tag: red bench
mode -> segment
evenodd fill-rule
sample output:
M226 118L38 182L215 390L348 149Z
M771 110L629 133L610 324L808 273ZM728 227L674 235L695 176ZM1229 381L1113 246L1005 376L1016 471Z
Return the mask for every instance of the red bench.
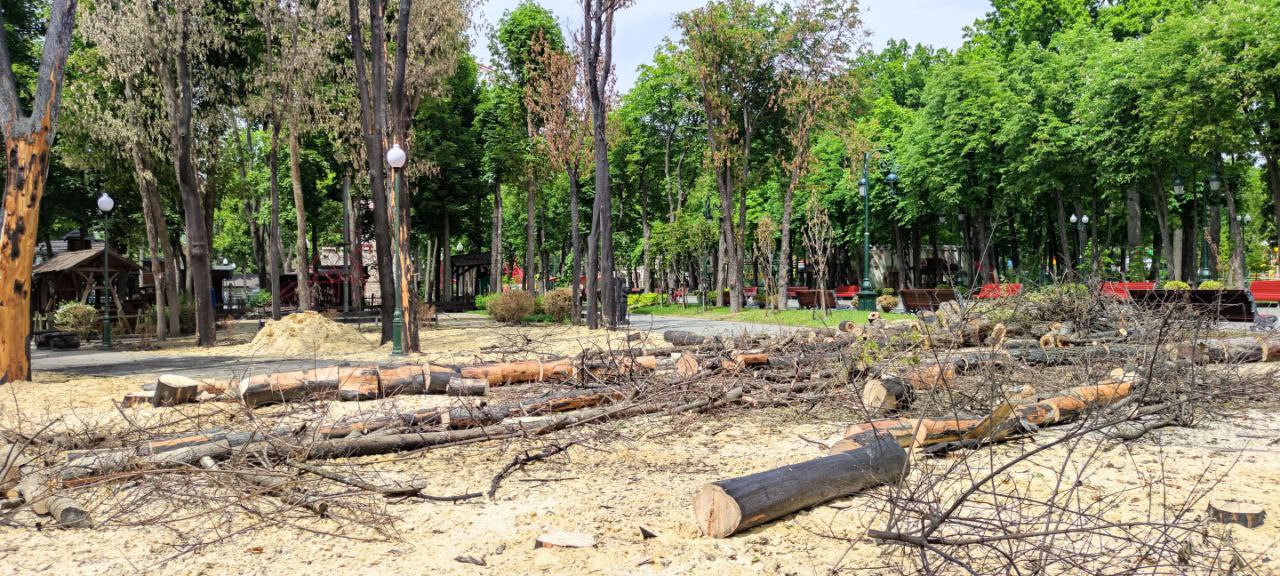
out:
M989 283L982 286L974 298L979 299L994 299L1020 295L1022 287L1022 283L1007 283L999 284Z
M846 299L851 299L855 298L860 289L857 285L843 285L841 286L837 286L834 291L837 298Z
M802 309L815 308L819 308L819 297L822 293L815 290L803 290L797 293L797 298L799 305ZM836 304L836 297L835 292L831 290L826 290L825 302L826 308L835 308Z
M795 299L799 293L803 291L810 290L809 288L801 286L789 286L787 289L787 298L791 299Z
M1130 299L1130 291L1151 290L1155 289L1156 282L1103 282L1100 287L1100 294L1124 300Z
M752 299L757 295L758 291L758 287L746 287L743 291L744 295L746 299Z
M1253 295L1255 302L1273 302L1280 303L1280 280L1256 280L1249 283L1249 292Z

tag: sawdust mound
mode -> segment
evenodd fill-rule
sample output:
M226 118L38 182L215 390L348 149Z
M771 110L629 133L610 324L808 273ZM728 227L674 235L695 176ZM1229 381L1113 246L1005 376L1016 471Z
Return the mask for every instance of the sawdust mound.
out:
M268 321L255 337L250 345L260 354L288 356L306 355L317 356L366 352L375 349L376 345L359 332L355 327L335 322L314 311L308 311L289 315L278 321Z

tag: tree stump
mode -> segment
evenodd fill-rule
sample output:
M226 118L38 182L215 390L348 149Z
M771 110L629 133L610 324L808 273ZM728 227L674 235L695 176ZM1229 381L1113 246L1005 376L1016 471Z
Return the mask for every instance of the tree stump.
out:
M1210 500L1208 506L1208 512L1215 521L1222 523L1232 523L1241 525L1247 528L1255 528L1260 526L1265 522L1266 512L1260 505L1228 500Z

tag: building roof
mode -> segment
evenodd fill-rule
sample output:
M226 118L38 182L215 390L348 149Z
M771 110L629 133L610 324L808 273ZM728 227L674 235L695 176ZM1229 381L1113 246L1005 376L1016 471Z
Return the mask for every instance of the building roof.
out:
M59 254L53 258L38 265L32 271L33 276L43 274L76 271L90 273L102 273L102 247L92 249L66 252ZM113 250L109 250L109 254L111 270L121 271L126 269L133 270L141 270L140 266L134 262L122 256Z

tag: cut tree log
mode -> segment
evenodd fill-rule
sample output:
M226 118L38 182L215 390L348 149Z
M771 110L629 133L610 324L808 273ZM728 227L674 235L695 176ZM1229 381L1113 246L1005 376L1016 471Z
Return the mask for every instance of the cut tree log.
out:
M499 386L518 383L539 382L550 380L563 380L573 377L576 372L574 360L570 359L559 359L545 362L535 360L503 363L480 366L466 367L461 370L461 377L471 379L482 378L487 380L491 386Z
M1256 504L1227 500L1214 500L1210 499L1207 509L1211 517L1216 521L1222 523L1233 523L1241 525L1247 528L1255 528L1261 526L1265 522L1266 512L1262 506Z
M161 375L156 383L152 400L153 405L159 407L166 407L195 402L200 390L200 383L193 379L176 375Z
M694 354L688 353L682 353L676 362L676 374L682 378L689 378L700 372L700 364L698 359Z
M724 538L733 534L807 508L881 484L895 482L901 477L907 462L907 454L891 435L873 433L872 439L864 445L849 451L841 452L804 462L733 479L717 481L704 485L694 502L694 513L699 528L703 534L716 538Z
M86 528L92 525L91 515L76 501L67 497L56 495L49 498L47 502L47 514L54 518L58 525L63 528Z
M409 395L417 395L429 393L444 393L443 386L437 391L432 389L433 380L428 380L423 366L414 364L396 366L377 366L377 378L384 396Z
M125 407L134 407L144 405L154 405L155 390L150 391L138 391L126 393L120 404Z
M668 330L663 333L663 340L676 346L694 346L706 344L716 344L720 342L719 337L712 337L704 336L687 331L679 330Z
M22 476L21 467L29 463L30 459L23 454L19 446L0 443L0 492L7 492L17 486Z
M461 396L484 396L488 394L489 382L485 379L476 379L454 378L449 381L446 391L447 395L456 397Z
M862 406L873 413L888 413L909 407L915 398L915 388L898 378L889 377L880 379L873 379L864 384L862 395Z

